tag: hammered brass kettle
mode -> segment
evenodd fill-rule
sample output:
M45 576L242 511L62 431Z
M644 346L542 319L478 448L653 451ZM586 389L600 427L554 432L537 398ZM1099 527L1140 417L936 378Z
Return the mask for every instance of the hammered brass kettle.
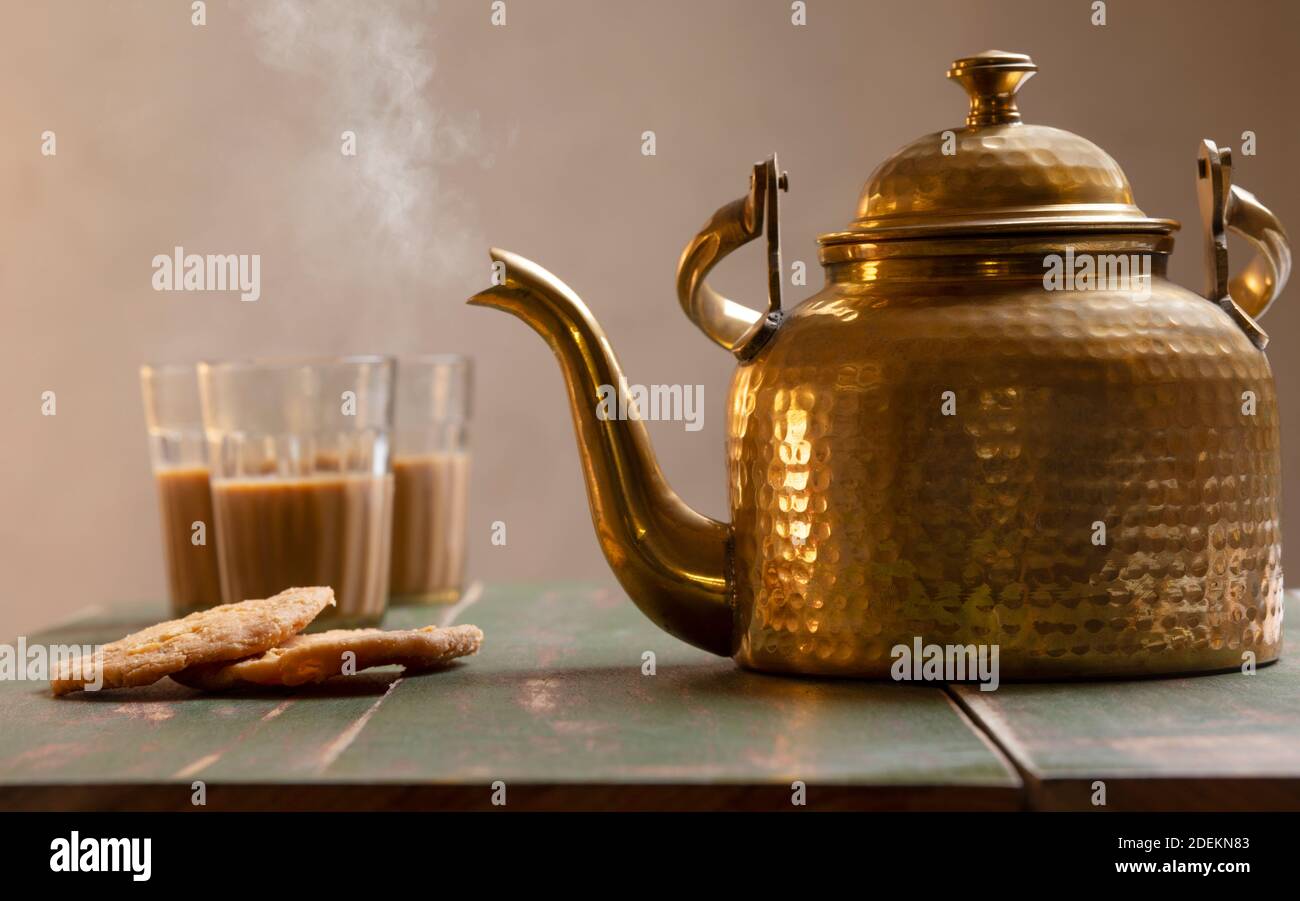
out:
M888 678L894 649L919 639L946 647L997 646L1002 679L1148 675L1225 670L1276 659L1282 643L1279 427L1274 383L1257 319L1284 287L1292 262L1285 232L1270 211L1232 182L1230 151L1206 141L1196 161L1208 270L1204 297L1165 279L1177 223L1143 214L1119 165L1096 145L1067 131L1022 122L1015 95L1037 69L1026 55L991 51L956 61L947 73L970 95L965 123L922 137L888 158L867 181L851 227L819 238L826 286L791 309L783 305L778 199L788 182L773 158L754 167L747 195L721 208L685 249L678 266L677 291L687 317L740 361L730 391L727 446L731 523L698 515L670 489L655 461L643 421L598 416L602 386L626 386L609 343L581 299L548 271L515 254L492 250L500 282L469 301L514 313L547 339L565 375L595 529L607 559L632 600L660 627L687 642L762 671ZM705 277L722 256L765 235L769 278L766 310L753 310L713 291ZM1229 279L1226 231L1247 237L1257 255Z

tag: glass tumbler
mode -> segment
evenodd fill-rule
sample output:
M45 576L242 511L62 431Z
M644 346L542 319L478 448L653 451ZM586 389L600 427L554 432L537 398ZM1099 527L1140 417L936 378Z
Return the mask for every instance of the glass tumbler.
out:
M442 603L458 600L463 587L466 550L466 527L469 468L468 435L472 365L470 359L453 353L399 358L393 465L395 491L390 596L392 604Z
M221 603L218 557L203 426L195 365L144 365L139 368L153 474L158 493L170 601L174 612L180 616Z
M319 360L199 363L199 380L211 473L223 599L227 602L271 596L287 588L316 585L333 587L337 605L321 613L314 626L352 627L379 623L386 609L391 537L393 486L390 457L395 361L388 356L358 356Z

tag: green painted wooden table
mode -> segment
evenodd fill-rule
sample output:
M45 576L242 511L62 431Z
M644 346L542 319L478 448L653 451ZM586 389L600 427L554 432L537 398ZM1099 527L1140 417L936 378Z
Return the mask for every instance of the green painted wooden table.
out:
M541 587L488 587L454 608L391 611L385 625L401 628L435 621L475 623L487 634L480 654L446 671L403 678L395 670L371 671L304 690L206 696L165 680L148 689L84 694L56 700L39 683L0 683L0 807L189 808L194 781L205 783L208 809L492 808L493 783L504 783L507 808L791 808L792 782L804 782L809 808L1015 808L1023 792L1016 772L941 688L784 679L741 672L729 661L692 649L656 630L618 591L585 585ZM87 622L31 638L34 642L104 642L160 615L153 611L127 622ZM646 651L655 654L654 675L643 673Z
M586 585L476 587L457 607L391 612L387 626L473 622L487 633L481 654L443 672L404 678L397 670L372 671L307 689L203 695L166 680L148 689L52 698L43 684L0 681L0 809L190 809L196 781L203 783L208 809L491 809L503 785L507 809L791 809L792 783L804 783L808 809L1005 809L1090 806L1088 785L1105 780L1109 806L1300 806L1300 664L1287 661L1249 677L1233 675L1156 682L1002 686L995 694L957 688L793 679L747 673L656 631L617 590ZM161 614L160 609L72 623L28 640L43 643L91 643L111 640ZM654 653L654 675L645 674L645 652Z
M1107 810L1300 810L1300 603L1300 592L1288 593L1283 659L1250 675L1239 673L1184 678L1061 684L1004 684L997 692L983 693L963 685L951 689L975 720L1015 760L1025 782L1027 802L1037 809L1091 810L1099 782L1103 784Z

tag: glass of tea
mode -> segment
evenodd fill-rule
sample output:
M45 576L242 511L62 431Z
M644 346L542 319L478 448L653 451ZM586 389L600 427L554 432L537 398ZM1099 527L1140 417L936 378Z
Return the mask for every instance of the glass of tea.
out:
M206 446L195 365L144 365L139 368L153 474L158 491L163 541L171 605L178 616L216 605L222 602Z
M395 484L391 570L389 586L391 604L443 603L458 600L463 587L466 550L466 528L469 467L468 438L472 368L470 359L453 353L402 357L398 360L398 380L392 465Z
M332 586L338 605L323 612L315 625L352 627L378 624L386 610L393 499L390 445L396 372L392 357L358 356L335 359L199 363L198 374L211 474L222 596L226 602L268 597L292 586Z

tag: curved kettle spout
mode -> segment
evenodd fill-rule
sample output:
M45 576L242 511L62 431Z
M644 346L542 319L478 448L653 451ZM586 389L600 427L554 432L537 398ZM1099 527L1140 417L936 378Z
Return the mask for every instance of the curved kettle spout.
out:
M724 656L732 652L732 613L728 570L730 526L699 514L684 503L667 484L654 456L645 423L636 418L607 418L599 415L602 389L622 394L619 409L633 409L620 367L605 336L581 299L566 285L539 265L517 255L493 248L490 257L504 268L504 282L472 297L468 303L504 310L523 320L546 340L558 359L566 381L592 517L603 553L624 589L650 619L670 634L699 648Z

